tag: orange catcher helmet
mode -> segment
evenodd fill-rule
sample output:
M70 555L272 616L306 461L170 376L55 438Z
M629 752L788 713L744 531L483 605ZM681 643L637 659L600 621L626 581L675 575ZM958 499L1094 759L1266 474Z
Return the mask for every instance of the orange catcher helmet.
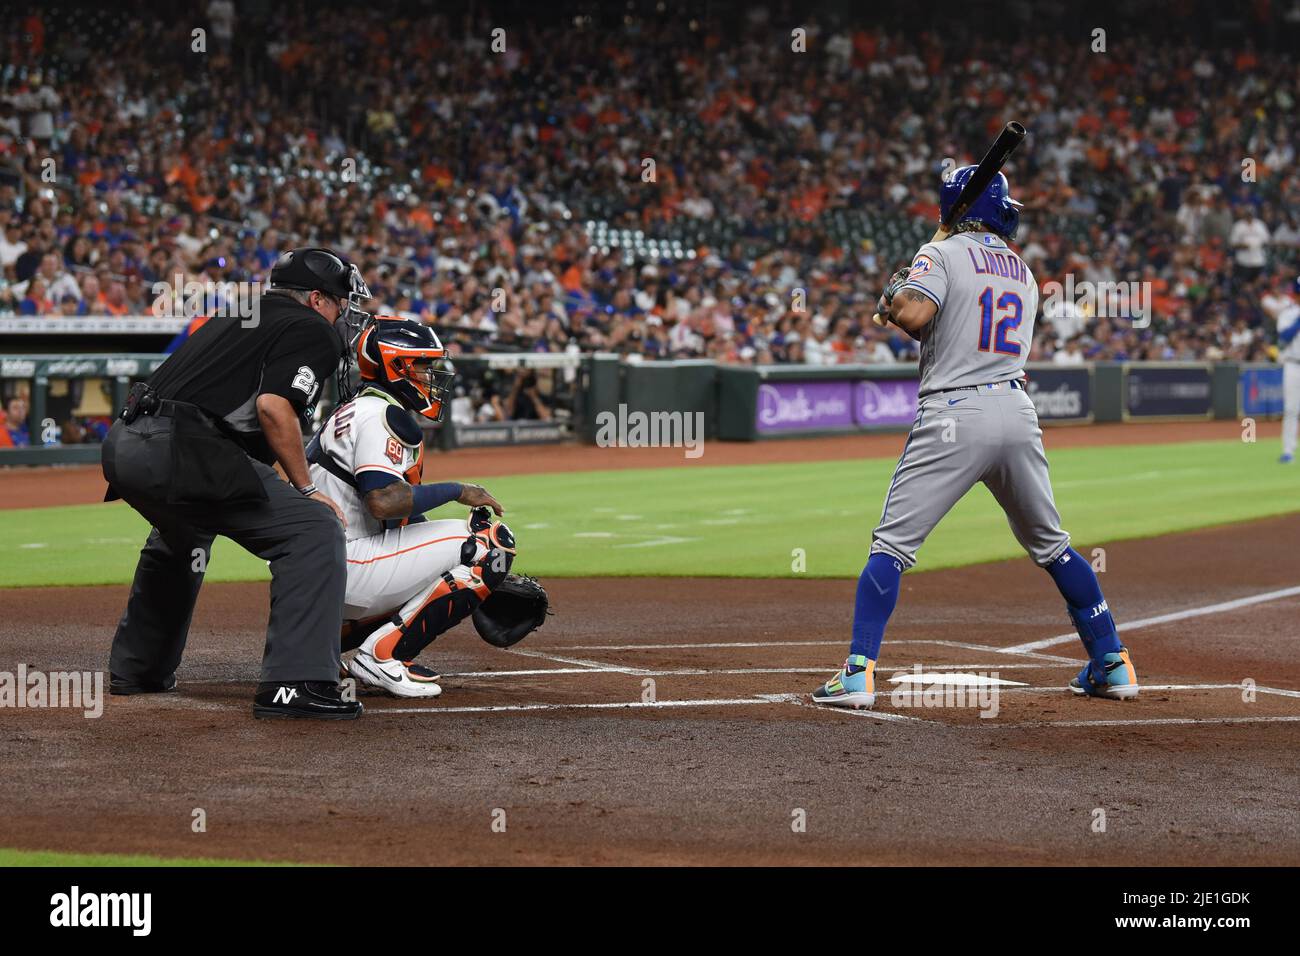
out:
M357 343L358 365L361 379L389 393L405 407L435 422L444 420L451 403L455 370L434 330L418 321L378 316L362 333Z

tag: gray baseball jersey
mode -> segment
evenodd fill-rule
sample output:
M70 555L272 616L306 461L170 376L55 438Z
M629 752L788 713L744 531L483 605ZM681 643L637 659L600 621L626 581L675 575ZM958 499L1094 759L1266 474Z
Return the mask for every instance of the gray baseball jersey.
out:
M933 300L940 310L923 334L920 360L922 396L952 388L1020 379L1032 340L1034 320L1038 307L1039 294L1032 272L998 235L973 231L923 245L914 258L905 288L915 289Z
M1001 506L1018 541L1040 566L1050 564L1070 546L1055 507L1036 409L1021 385L1039 297L1031 272L1000 238L988 233L964 233L922 247L915 258L905 288L915 289L935 301L939 310L922 335L920 402L915 420L886 497L870 551L888 553L910 568L918 550L940 519L977 483L983 482Z

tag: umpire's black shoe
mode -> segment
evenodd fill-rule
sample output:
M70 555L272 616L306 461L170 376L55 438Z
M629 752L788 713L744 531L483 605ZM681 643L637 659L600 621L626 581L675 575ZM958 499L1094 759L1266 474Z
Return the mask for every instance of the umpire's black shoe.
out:
M161 693L173 692L178 684L174 674L159 682L132 680L110 673L109 691L111 695L127 695Z
M254 699L254 716L260 718L271 718L280 717L348 720L360 716L364 709L360 701L343 701L339 685L325 681L288 681L280 682L260 683Z

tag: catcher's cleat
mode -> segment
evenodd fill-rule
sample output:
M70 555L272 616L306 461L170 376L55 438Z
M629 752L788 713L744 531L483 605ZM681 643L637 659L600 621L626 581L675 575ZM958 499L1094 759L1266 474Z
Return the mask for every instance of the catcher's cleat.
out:
M835 676L812 693L813 703L860 708L870 708L875 704L874 683L874 673L875 661L868 659L861 655L852 655L846 660L845 665ZM847 669L851 666L864 668L854 673L848 673Z
M1121 647L1119 651L1105 654L1100 665L1089 660L1077 677L1070 682L1069 689L1073 694L1112 699L1135 699L1139 692L1137 675L1126 648Z
M405 668L410 679L418 683L432 683L440 679L441 675L433 669L417 662L405 661L402 663Z
M347 663L348 672L363 684L380 689L394 696L406 698L432 698L441 694L441 687L433 680L438 676L430 670L419 665L420 673L415 675L410 673L409 665L392 658L379 659L363 647Z

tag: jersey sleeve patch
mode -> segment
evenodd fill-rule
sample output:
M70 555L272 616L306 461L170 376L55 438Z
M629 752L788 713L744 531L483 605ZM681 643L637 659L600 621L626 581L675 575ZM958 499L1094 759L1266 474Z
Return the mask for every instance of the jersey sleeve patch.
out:
M405 446L395 438L389 437L386 444L385 455L395 466L403 466L405 455Z
M928 255L918 255L912 264L911 268L908 275L908 281L920 278L929 274L933 267L933 262Z

